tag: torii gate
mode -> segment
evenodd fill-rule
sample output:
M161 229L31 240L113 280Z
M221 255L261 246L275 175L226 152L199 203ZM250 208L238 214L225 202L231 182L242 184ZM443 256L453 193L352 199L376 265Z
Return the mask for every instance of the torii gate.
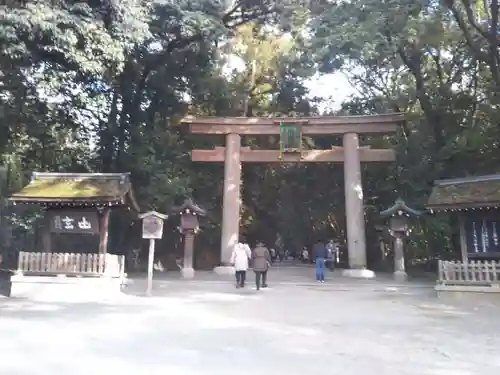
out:
M374 149L359 146L359 134L388 134L396 132L399 123L404 122L404 113L393 113L380 115L291 118L256 118L236 117L226 118L206 117L202 118L190 117L184 118L182 122L189 125L192 134L226 135L225 147L217 147L212 150L192 150L192 160L198 162L224 162L223 220L222 225L221 260L223 266L228 265L233 247L238 241L239 233L241 200L240 198L241 162L267 163L314 162L344 163L344 169L348 256L350 269L345 273L356 277L373 277L373 272L366 269L367 265L363 196L361 176L361 162L391 162L395 160L395 151L390 149ZM328 150L302 150L302 135L343 135L343 147L334 147ZM253 150L247 147L241 147L241 135L280 135L280 150ZM224 267L216 267L216 272L224 273Z

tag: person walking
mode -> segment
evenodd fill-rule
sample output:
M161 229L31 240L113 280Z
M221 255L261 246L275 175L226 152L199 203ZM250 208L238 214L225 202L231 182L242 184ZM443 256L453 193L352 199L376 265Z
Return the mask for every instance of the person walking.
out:
M279 262L284 262L285 258L285 251L284 249L280 249L278 250L279 258Z
M330 271L334 271L336 255L336 249L335 245L331 239L327 244L326 246L327 254L327 264Z
M270 250L269 250L272 262L274 262L276 259L276 252L274 248L270 248Z
M271 256L269 251L262 242L258 242L257 245L252 254L252 258L253 268L255 275L256 289L260 291L261 284L262 280L262 288L267 288L267 272L270 267L271 263Z
M309 263L309 252L306 246L304 246L301 254L301 258L303 263L305 264Z
M324 283L325 265L325 260L327 257L327 252L325 244L320 240L318 240L318 241L313 247L313 252L315 260L316 266L316 278L317 282L319 282Z
M251 252L250 248L247 244L239 242L235 245L232 254L230 262L234 266L235 270L236 284L236 288L243 288L245 285L246 276L246 272L249 266L249 260L251 256Z

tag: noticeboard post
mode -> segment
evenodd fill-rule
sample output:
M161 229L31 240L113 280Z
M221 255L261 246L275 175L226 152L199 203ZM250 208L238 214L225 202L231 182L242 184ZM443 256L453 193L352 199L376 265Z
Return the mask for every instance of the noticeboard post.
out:
M154 263L155 241L157 239L161 239L163 234L163 224L164 220L168 218L168 216L155 211L151 211L146 213L139 215L139 217L142 221L142 238L150 240L149 241L148 268L148 276L147 289L146 294L150 297L152 294L153 268Z

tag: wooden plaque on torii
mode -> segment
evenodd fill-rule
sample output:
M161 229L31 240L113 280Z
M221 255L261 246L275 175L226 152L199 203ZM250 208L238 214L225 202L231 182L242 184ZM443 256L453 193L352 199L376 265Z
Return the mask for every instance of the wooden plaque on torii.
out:
M205 117L185 117L182 122L189 125L192 134L226 135L225 147L217 147L211 150L192 150L192 160L198 162L224 162L224 183L221 255L221 265L227 265L234 245L238 242L240 215L240 205L241 163L277 163L302 162L311 163L320 162L344 164L348 256L350 268L357 269L366 269L366 248L363 199L360 162L392 162L396 159L394 149L375 149L359 145L359 134L388 134L395 133L400 123L405 122L405 113L391 113L380 115L286 118L257 118L235 117L227 118ZM312 135L343 135L343 147L335 147L325 150L303 150L302 145L302 137ZM248 147L241 147L241 137L247 135L280 135L280 150L255 150Z

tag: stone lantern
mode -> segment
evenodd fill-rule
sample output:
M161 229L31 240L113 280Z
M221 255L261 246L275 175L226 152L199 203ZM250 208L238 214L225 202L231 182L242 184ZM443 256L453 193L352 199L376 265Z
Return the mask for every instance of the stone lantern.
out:
M184 253L183 266L181 270L183 277L188 278L194 277L193 259L194 249L194 236L199 232L199 222L198 217L206 216L206 211L194 203L192 199L186 199L181 206L173 208L172 213L180 215L180 225L178 228L180 232L184 237Z
M380 212L380 216L388 221L388 224L385 228L394 240L393 248L394 256L394 278L398 281L405 281L407 278L407 274L405 270L404 253L404 244L403 239L411 233L410 222L410 217L418 217L423 213L413 209L406 205L406 204L402 199L398 198L395 202L394 205L385 210Z

